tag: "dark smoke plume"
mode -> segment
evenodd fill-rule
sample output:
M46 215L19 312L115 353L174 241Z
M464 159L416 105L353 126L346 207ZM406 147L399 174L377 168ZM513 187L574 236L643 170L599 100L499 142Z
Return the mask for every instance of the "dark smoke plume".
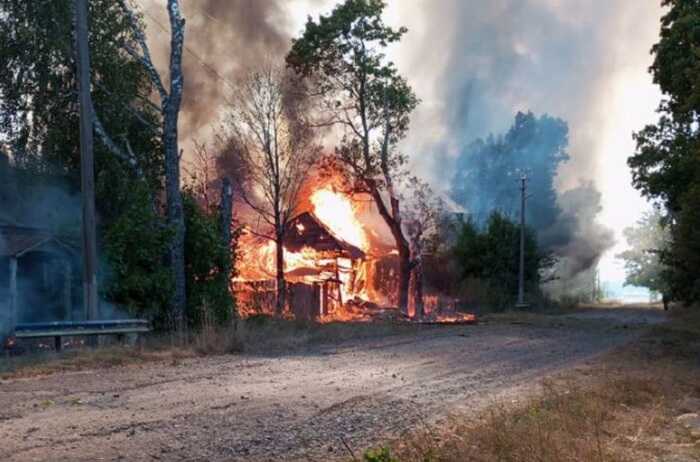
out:
M190 2L183 2L183 12L186 19L185 51L183 57L183 69L185 81L181 119L181 138L186 139L196 135L198 131L216 121L237 79L247 70L264 60L275 59L282 60L290 45L289 27L282 1L276 0L199 0ZM157 0L150 0L143 9L151 46L158 62L159 69L167 69L169 25L164 2Z

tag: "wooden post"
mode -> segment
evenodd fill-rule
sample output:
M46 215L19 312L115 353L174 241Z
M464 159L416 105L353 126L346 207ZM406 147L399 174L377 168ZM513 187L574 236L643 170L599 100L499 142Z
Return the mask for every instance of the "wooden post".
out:
M342 285L340 278L339 261L339 257L337 256L336 256L335 263L335 276L338 282L338 299L339 305L343 305L342 289L341 285Z
M82 193L82 229L83 251L83 289L85 313L88 320L98 319L97 260L95 219L93 135L93 119L90 89L91 84L88 36L88 0L75 0L76 22L76 43L78 59L78 71L80 114L81 185Z
M9 282L10 304L10 325L11 331L14 331L18 320L18 304L17 281L18 260L14 256L9 259Z
M224 261L222 271L228 288L230 288L233 255L232 257L231 252L232 235L231 231L233 208L233 190L231 182L227 176L222 179L222 185L220 203L220 231L222 244L226 250L226 256ZM238 312L237 307L234 306L232 313L232 322L234 327L237 328ZM233 297L233 292L230 296Z
M65 260L64 263L64 320L72 320L73 315L72 304L72 268L69 260Z

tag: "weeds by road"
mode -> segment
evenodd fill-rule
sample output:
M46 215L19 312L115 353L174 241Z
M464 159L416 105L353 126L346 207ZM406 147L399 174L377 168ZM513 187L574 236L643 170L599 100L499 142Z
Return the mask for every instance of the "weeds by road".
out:
M689 312L675 314L672 322L653 327L640 339L607 355L602 361L586 368L578 368L552 379L545 380L539 393L522 403L500 402L488 408L475 417L454 415L437 425L423 427L411 432L384 448L366 453L365 460L373 462L394 460L403 462L450 461L502 461L535 462L672 460L678 462L700 460L700 362L700 315ZM543 318L507 315L499 321L528 322L544 322Z

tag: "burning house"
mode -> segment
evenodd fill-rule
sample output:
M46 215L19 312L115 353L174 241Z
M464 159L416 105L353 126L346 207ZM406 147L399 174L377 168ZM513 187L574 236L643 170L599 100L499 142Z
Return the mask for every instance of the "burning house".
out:
M390 235L370 198L365 197L361 194L348 195L327 185L313 185L304 202L304 211L291 220L283 241L284 274L287 288L286 301L286 315L298 319L314 319L322 321L370 320L380 318L401 318L402 314L396 308L398 289L398 256ZM268 233L260 232L248 224L238 240L237 274L233 282L239 309L243 316L273 313L276 299L276 245ZM455 315L456 304L452 301L448 303L433 294L423 298L430 318L440 317L449 322L463 322L465 318Z
M287 297L289 314L301 319L346 319L352 306L381 304L387 305L392 297L386 293L392 290L393 270L385 261L391 260L393 247L383 242L376 230L381 227L371 225L370 202L348 196L329 187L320 186L313 190L306 201L306 210L291 220L284 241L284 272L288 292ZM276 246L273 240L247 226L239 240L237 274L234 284L239 307L244 314L271 312L274 306L276 289ZM383 284L379 279L388 279ZM352 318L364 317L356 314Z
M356 246L349 243L336 235L311 212L304 212L292 220L284 241L285 278L288 283L288 301L295 317L305 319L328 316L338 311L358 289L356 285L360 283L357 277L358 268L366 258L365 252ZM236 281L236 290L239 301L247 312L263 312L274 304L275 290L275 243L246 231L242 237L242 258L247 263L239 269L239 276Z

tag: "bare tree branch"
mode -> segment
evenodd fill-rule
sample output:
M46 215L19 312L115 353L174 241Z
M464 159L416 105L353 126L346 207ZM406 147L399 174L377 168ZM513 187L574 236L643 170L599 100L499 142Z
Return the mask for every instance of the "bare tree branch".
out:
M147 70L150 78L160 95L161 101L165 101L168 96L159 74L152 61L149 48L147 44L144 32L137 18L130 7L127 5L125 0L117 0L119 4L127 16L131 24L132 29L140 46L142 54L140 54L135 50L127 45L125 48L130 55L141 62Z

